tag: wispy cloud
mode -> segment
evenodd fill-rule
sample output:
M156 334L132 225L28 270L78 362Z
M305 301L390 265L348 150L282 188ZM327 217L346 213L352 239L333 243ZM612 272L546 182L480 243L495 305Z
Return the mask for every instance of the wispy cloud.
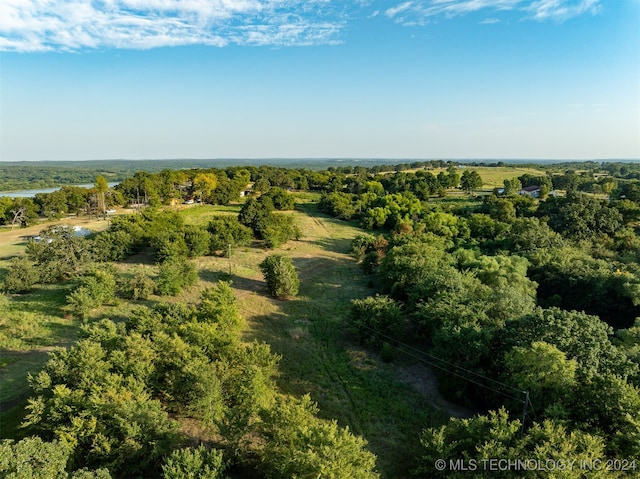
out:
M164 46L199 45L225 46L230 44L255 45L303 45L336 43L345 24L345 8L334 5L328 0L0 0L0 51L73 51L98 48L122 48L145 49Z
M599 8L600 0L576 0L572 1L564 0L538 0L531 3L527 9L534 17L539 20L556 19L563 20L586 13L596 13Z
M452 17L485 10L489 10L494 12L509 11L520 12L523 17L539 20L550 20L563 21L572 17L588 13L596 13L602 0L418 0L420 1L403 2L389 8L385 12L386 16L401 24L412 25L426 23L430 18L439 16ZM482 23L495 23L496 17Z

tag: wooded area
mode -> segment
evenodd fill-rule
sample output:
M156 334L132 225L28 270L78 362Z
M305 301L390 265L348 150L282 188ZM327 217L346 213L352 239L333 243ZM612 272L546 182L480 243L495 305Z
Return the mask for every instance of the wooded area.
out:
M62 220L48 225L2 259L0 385L18 385L15 393L2 394L0 474L21 477L336 477L483 477L484 472L452 470L450 460L481 461L499 458L566 461L610 460L620 468L588 472L590 477L631 477L639 467L640 447L640 238L640 164L583 162L551 165L463 165L437 161L367 167L346 165L322 170L245 165L221 168L137 172L113 188L104 188L103 178L93 178L94 188L66 188L31 199L0 198L0 219L10 228L73 216L103 218L104 230L84 237ZM585 471L575 466L561 477L584 477ZM107 215L106 209L126 207L134 213ZM517 477L540 477L538 470L528 470ZM511 471L501 471L495 477L514 477ZM447 461L444 470L436 467L438 458Z

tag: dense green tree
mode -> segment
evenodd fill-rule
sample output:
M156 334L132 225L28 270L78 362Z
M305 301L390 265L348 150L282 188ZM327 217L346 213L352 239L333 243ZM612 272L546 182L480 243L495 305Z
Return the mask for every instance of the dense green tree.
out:
M582 381L587 381L598 375L613 374L625 378L637 374L637 366L630 362L621 351L612 344L611 339L613 335L613 329L598 318L581 312L562 310L558 308L538 309L531 314L526 315L516 321L509 322L496 338L496 344L500 344L504 351L509 351L512 346L527 346L536 341L542 341L554 346L565 354L568 359L576 360L579 366L575 376Z
M320 477L330 479L371 479L379 477L375 470L376 457L365 449L367 443L362 438L352 435L348 428L340 428L335 421L327 422L316 418L317 408L307 395L300 400L288 398L279 399L274 406L263 414L262 434L267 440L261 456L270 478L292 478L311 479Z
M121 261L125 259L132 253L134 246L134 240L128 232L123 230L108 230L96 235L91 241L90 248L93 258L97 261L107 262L110 261Z
M357 207L354 201L357 197L352 194L340 192L324 193L318 204L318 208L322 211L324 211L340 219L348 220L352 218L356 215Z
M201 445L196 448L186 448L173 451L164 461L162 468L164 479L223 479L227 476L224 475L225 465L222 452L215 449L208 449Z
M506 354L505 363L508 380L516 388L527 391L531 394L531 398L539 410L547 408L557 403L566 402L576 384L576 371L579 365L575 359L567 359L566 355L556 347L543 341L533 341L529 347L516 346Z
M4 278L3 285L3 289L12 293L28 293L32 288L40 279L40 274L32 262L26 257L19 257L11 258L7 273Z
M88 287L84 286L75 289L66 296L67 309L70 313L79 318L86 321L88 318L92 310L99 306L98 302L96 300L92 295Z
M174 296L178 294L184 287L191 286L197 282L197 272L195 266L184 257L170 256L159 265L159 272L156 287L157 293L161 295L169 295Z
M263 226L270 216L273 210L273 205L272 201L260 200L253 198L249 198L242 207L237 220L242 224L250 228L257 234Z
M264 240L265 244L268 248L275 248L283 244L292 239L298 240L302 235L300 228L296 225L292 216L284 214L278 214L274 215L271 215L265 223L261 227L259 231L260 237Z
M533 282L527 277L527 273L529 262L526 258L515 255L498 255L492 256L482 255L477 252L469 250L462 249L456 251L454 254L458 262L458 267L463 270L467 269L472 270L483 283L494 288L507 286L519 289L524 293L529 295L535 297L537 284Z
M188 256L192 258L202 256L206 254L210 251L210 243L211 239L207 230L202 227L194 225L186 225L184 229L184 237L188 252Z
M125 377L112 369L108 352L102 345L92 340L81 340L77 345L69 349L54 352L44 369L37 375L30 378L30 384L35 395L29 400L28 413L25 419L25 426L57 438L71 449L73 463L84 467L105 466L118 475L129 476L141 474L150 475L157 466L159 459L169 452L176 440L177 424L169 418L158 401L151 398L143 383L131 375Z
M595 434L603 434L609 439L606 445L608 454L623 458L635 458L640 457L640 390L617 375L611 374L595 376L591 381L583 383L577 390L574 403L569 404L570 416L577 426Z
M73 214L79 214L84 208L87 202L88 190L85 188L74 186L62 186L59 191L65 194L66 208L67 212Z
M271 187L271 185L267 177L262 176L258 178L257 178L253 186L253 191L260 193L264 193L268 192Z
M423 283L428 284L431 277L446 264L444 241L434 235L428 235L423 242L418 238L409 243L396 246L389 249L380 266L380 277L384 290L388 292L396 299L406 299L417 286Z
M468 235L469 231L465 219L449 213L439 211L428 213L421 219L425 227L425 231L430 232L448 239L452 239L460 236L464 237Z
M88 268L92 259L88 244L88 240L81 236L77 236L76 232L73 228L66 226L51 226L41 232L39 241L30 240L26 249L28 258L35 262L43 282L53 282L78 276Z
M259 265L266 281L269 294L280 299L284 299L298 295L299 286L300 282L296 271L290 259L281 255L274 254L266 257Z
M185 239L184 230L168 229L163 231L157 231L150 239L150 245L153 249L155 253L155 259L160 262L164 261L169 258L176 257L187 257L189 254L189 248Z
M63 217L68 211L66 195L63 190L58 190L51 193L39 193L34 196L34 201L40 208L40 214L50 219L58 219Z
M506 198L500 198L493 202L489 207L489 213L492 219L506 223L513 223L516 218L516 209L513 202Z
M23 438L18 442L7 440L0 442L0 477L16 479L111 479L110 475L107 469L90 470L84 469L76 470L71 473L67 473L70 451L69 447L60 441L46 442L36 436Z
M537 218L517 218L511 226L509 233L505 235L505 241L512 250L525 252L529 252L540 249L542 250L554 247L563 247L563 241L561 236L550 228L547 223Z
M271 199L273 205L276 210L293 210L295 202L294 196L290 194L282 188L274 187L269 189L269 190L265 195Z
M367 346L380 347L382 343L387 342L393 339L397 339L402 330L403 323L403 319L400 305L390 298L386 296L376 296L362 299L355 299L351 301L350 314L350 328L354 333L360 342Z
M505 179L503 183L504 185L504 196L512 196L517 194L522 188L522 184L519 179L515 178L510 179Z
M105 303L109 303L115 301L116 284L115 273L112 268L103 267L94 269L85 276L81 277L77 286L67 297L67 307L70 312L85 321L93 309L99 307Z
M476 170L465 170L462 174L460 181L460 186L467 194L471 194L475 190L480 189L483 185L483 181L481 177Z
M540 461L544 463L549 460L553 460L555 464L567 464L572 460L574 465L583 463L588 464L596 460L606 461L604 443L601 437L577 430L569 431L564 425L549 420L534 424L522 436L520 420L510 420L506 411L502 409L497 412L491 410L488 415L476 416L469 419L450 419L447 424L438 428L429 428L422 433L421 442L424 449L416 473L437 478L462 478L477 474L483 478L487 473L492 477L508 479L514 476L514 468L493 466L489 461L503 460L512 461ZM558 477L580 479L585 475L582 467L563 468L560 475L547 476L547 472L533 467L530 469L518 470L518 477L530 478L545 477ZM612 477L624 477L625 472L619 474L605 468L600 468L589 473L589 477L600 479ZM475 465L475 473L464 470L453 470L450 463L462 458L467 466ZM437 468L438 460L444 460L445 468Z
M239 222L238 219L232 216L216 216L211 219L207 228L210 234L210 247L211 253L223 252L227 252L228 247L246 246L250 244L252 237L252 230Z
M623 225L623 217L616 209L604 206L597 200L584 194L571 192L564 198L549 198L540 205L537 216L549 216L549 226L556 231L569 238L578 240L591 239L594 235L603 234L612 235Z
M367 229L371 229L382 228L386 224L391 212L388 208L384 207L376 206L377 207L367 208L362 214L362 218L361 223L363 227Z

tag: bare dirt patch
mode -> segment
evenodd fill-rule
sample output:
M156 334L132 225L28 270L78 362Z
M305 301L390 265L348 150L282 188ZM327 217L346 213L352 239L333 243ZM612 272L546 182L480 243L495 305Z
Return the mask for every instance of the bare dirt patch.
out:
M473 416L476 412L450 402L443 398L438 390L437 379L433 370L427 365L420 363L415 363L411 365L395 367L396 376L399 381L410 386L429 401L432 406L445 411L448 415L461 418L465 418Z

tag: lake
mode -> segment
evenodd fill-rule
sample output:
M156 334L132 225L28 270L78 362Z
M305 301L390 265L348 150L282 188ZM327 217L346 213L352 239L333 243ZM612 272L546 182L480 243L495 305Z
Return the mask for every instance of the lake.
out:
M57 187L36 189L30 189L0 192L0 196L4 196L13 198L24 197L33 197L39 193L51 193L60 189L61 186ZM75 186L83 188L91 188L95 185L91 184L82 184L78 185L63 185L66 186ZM120 183L118 182L109 182L108 185L110 188Z

